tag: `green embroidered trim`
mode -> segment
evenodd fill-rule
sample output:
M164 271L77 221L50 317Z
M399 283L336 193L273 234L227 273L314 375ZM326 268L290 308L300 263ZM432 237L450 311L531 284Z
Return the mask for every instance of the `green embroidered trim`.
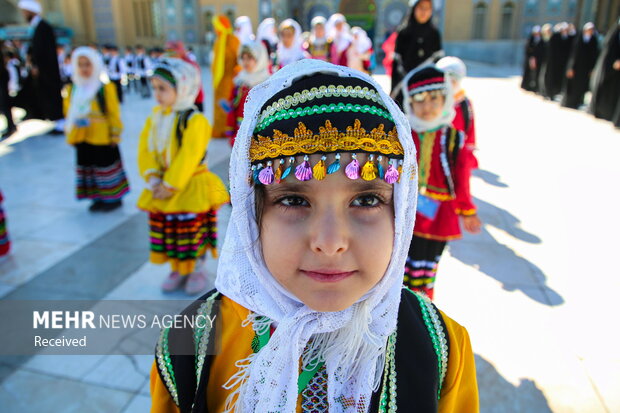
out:
M419 302L423 317L424 322L429 332L433 345L433 347L438 359L439 384L438 393L438 401L440 398L441 392L444 380L447 372L448 360L448 352L447 341L443 327L440 321L440 317L437 311L428 298L410 290L412 292Z
M397 410L396 398L397 392L397 386L395 360L395 349L397 333L396 330L388 339L385 364L383 378L383 384L380 397L379 412L382 413L395 413Z
M274 115L268 117L258 124L255 129L255 133L265 129L271 124L280 120L300 117L328 113L350 112L359 113L368 113L379 116L394 122L393 118L388 111L374 106L354 104L348 103L349 104L340 103L336 104L333 104L317 106L317 105L301 108L285 110L278 112Z
M176 405L179 405L177 388L171 361L168 345L168 338L169 328L164 328L161 332L156 351L156 356L159 369L163 377L163 380Z
M195 361L196 365L196 373L197 383L200 383L200 379L205 360L209 342L209 338L211 334L211 329L203 325L202 327L198 326L194 332L194 340L196 348L196 357ZM219 296L219 292L216 292L208 297L200 306L198 310L197 315L204 320L206 320L207 316L211 316L214 302Z
M328 86L321 86L318 88L314 87L309 90L304 90L282 98L267 107L261 114L258 121L260 123L269 117L275 115L278 111L291 109L289 108L317 99L335 96L336 97L346 97L366 99L374 102L384 107L386 106L376 91L366 87L354 86L356 87L339 85L340 86L330 85Z

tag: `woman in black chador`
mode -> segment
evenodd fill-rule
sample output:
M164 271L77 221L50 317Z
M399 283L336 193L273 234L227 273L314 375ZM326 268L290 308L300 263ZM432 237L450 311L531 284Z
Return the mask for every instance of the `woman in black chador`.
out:
M620 113L616 114L620 110L620 20L618 26L607 35L603 49L598 61L594 72L593 85L593 93L590 110L596 117L608 120L614 121L615 125L620 127Z
M536 92L538 89L538 80L542 63L542 59L545 45L541 35L541 26L534 26L526 45L525 52L524 66L522 82L521 86L524 90Z
M395 47L394 59L392 65L392 91L399 90L398 85L406 74L428 60L436 60L443 56L439 53L442 49L441 34L432 22L433 8L433 2L430 0L410 0L411 8L408 15L403 24L399 29ZM398 94L395 99L402 110L402 94L398 92Z
M572 40L569 34L569 28L567 23L561 23L556 26L555 31L547 45L547 68L544 77L545 86L544 91L544 96L550 99L554 99L556 95L560 94L562 90L562 86L565 78L566 70L571 50Z
M583 28L582 36L576 36L575 39L572 53L568 64L562 102L563 106L571 108L578 109L583 103L585 93L589 90L591 75L597 60L599 52L599 46L594 24L588 22Z

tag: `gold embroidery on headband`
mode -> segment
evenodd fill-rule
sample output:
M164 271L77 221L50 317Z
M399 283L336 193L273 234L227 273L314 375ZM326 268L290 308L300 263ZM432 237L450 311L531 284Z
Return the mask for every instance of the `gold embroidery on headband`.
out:
M388 155L403 156L404 151L399 141L396 127L387 133L383 124L382 124L368 132L361 126L361 121L356 118L354 125L346 127L346 131L341 132L327 119L324 126L319 127L318 134L307 128L303 122L299 122L292 137L278 130L274 130L273 137L258 135L258 139L253 139L249 150L251 162L303 154L326 153L345 151L358 151Z

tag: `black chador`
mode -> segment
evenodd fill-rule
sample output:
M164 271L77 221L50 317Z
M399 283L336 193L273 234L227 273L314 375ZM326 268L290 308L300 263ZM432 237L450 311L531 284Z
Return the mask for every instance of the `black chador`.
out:
M566 70L571 50L571 38L568 34L567 30L562 30L553 34L547 45L547 66L544 77L545 86L544 91L544 96L552 99L562 91L563 82L565 78Z
M31 102L35 109L33 115L38 118L50 120L60 120L63 116L61 91L62 85L57 55L56 40L53 28L49 23L42 19L37 25L35 29L29 51L32 60L32 64L36 69L36 73L32 77L34 90L36 94L36 102Z
M616 30L611 31L606 38L603 49L596 66L593 77L593 93L590 110L598 118L615 121L620 125L620 119L614 119L616 113L619 109L620 89L620 56L620 22Z
M540 29L531 34L526 44L522 84L521 87L525 90L534 92L538 90L538 80L543 60L544 49L545 45L540 34Z
M562 105L567 107L576 109L580 107L583 103L585 93L589 90L591 75L597 60L599 52L599 46L596 34L589 35L583 34L576 37L571 56L567 69L566 81L563 94Z

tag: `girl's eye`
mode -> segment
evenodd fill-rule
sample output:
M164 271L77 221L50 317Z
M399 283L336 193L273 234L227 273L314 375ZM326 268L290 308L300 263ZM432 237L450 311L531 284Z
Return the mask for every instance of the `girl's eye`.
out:
M277 202L286 207L304 207L309 205L306 200L298 196L289 196L282 198Z
M352 204L353 206L360 207L370 208L379 206L382 202L382 201L378 196L374 195L362 195L355 199Z

